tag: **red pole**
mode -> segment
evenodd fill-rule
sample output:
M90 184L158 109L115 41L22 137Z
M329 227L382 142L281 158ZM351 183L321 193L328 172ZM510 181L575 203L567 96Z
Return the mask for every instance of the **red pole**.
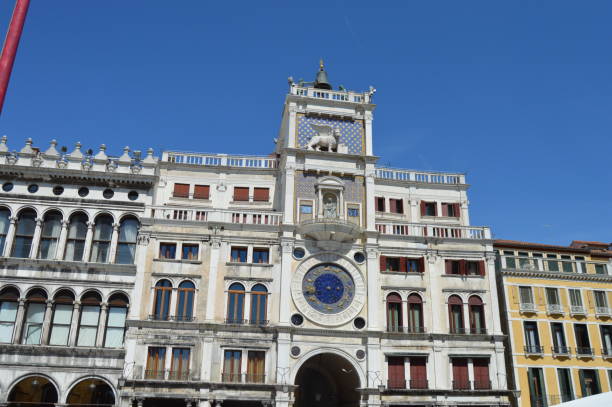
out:
M30 1L31 0L17 0L13 13L8 31L0 59L0 113L1 113L5 98L13 65L24 24Z

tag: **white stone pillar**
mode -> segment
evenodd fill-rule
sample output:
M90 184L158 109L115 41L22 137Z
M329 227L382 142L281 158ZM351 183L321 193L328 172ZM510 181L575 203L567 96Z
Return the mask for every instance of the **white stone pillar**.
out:
M116 254L118 241L120 224L118 223L114 223L112 227L113 227L112 236L111 235L110 251L108 261L110 263L115 263L116 259Z
M384 364L384 357L382 353L379 339L374 337L367 337L367 370L368 374L367 381L367 387L372 388L377 388L378 386L385 385L384 379L387 373Z
M295 157L287 154L286 158L284 178L284 190L283 215L283 219L282 223L286 225L290 225L294 224L294 213L296 204L296 200L294 195L295 187ZM298 218L296 222L300 222ZM314 216L314 209L313 211L313 218Z
M80 307L81 305L79 301L75 301L73 311L71 322L69 340L68 346L72 347L76 346L77 336L78 332L78 328L80 317Z
M36 218L35 222L36 222L35 230L34 231L31 249L29 254L29 258L33 259L37 258L38 254L38 247L39 249L41 235L43 220L42 218Z
M42 329L40 343L42 345L47 345L48 343L51 327L51 320L53 312L53 300L47 300Z
M206 304L206 309L205 318L206 322L214 322L215 318L215 307L217 300L217 280L218 266L220 253L221 241L218 236L213 236L210 243L211 245L210 257L209 272L208 286Z
M202 358L200 364L201 371L200 372L200 380L206 382L212 381L213 351L213 338L209 337L204 337L202 343Z
M85 242L83 257L82 261L85 262L90 262L90 257L92 248L93 236L93 232L94 222L87 222L87 231L86 235Z
M23 323L25 315L25 307L26 303L25 299L21 298L18 303L18 310L17 310L12 343L16 344L20 343L21 336Z
M200 400L199 403L199 407L212 407L211 404L210 400Z
M294 243L292 239L285 238L281 238L281 271L279 299L279 325L284 326L290 326L290 311L291 307L288 305L292 303L291 295L292 263L292 254Z
M98 326L96 341L96 347L103 347L103 345L105 334L105 330L107 317L108 303L101 303L101 309Z
M373 155L373 143L372 138L373 140L372 122L373 116L372 112L368 111L369 112L365 112L365 118L364 122L365 126L365 131L366 155L370 156Z
M9 227L6 238L3 254L4 257L10 257L15 236L16 229L16 225L17 217L14 217L14 216L9 218L10 222Z
M487 254L485 264L485 277L488 281L490 302L485 304L485 317L488 324L487 328L492 335L502 335L501 322L500 316L499 301L496 282L497 277L495 269L495 256L493 252Z
M474 369L473 360L474 359L470 358L468 360L468 385L470 389L474 389L475 384L474 381Z
M58 244L54 258L57 260L62 260L64 256L67 239L68 235L68 231L69 221L65 220L61 220L61 228L60 235L58 240Z
M289 116L287 126L287 147L292 148L298 148L297 143L297 108L295 102L291 102L288 108Z
M251 323L250 319L251 313L251 302L252 296L251 291L246 288L248 287L245 287L244 309L243 314L243 318L242 318L247 324Z
M408 332L408 303L407 299L402 299L402 324L403 330L404 332ZM386 314L385 316L385 321L386 319ZM423 317L422 315L421 318ZM424 320L423 323L424 325Z
M368 330L379 330L382 328L379 308L381 304L380 293L379 268L379 254L375 245L366 245L367 267L367 300Z
M418 222L419 216L419 201L414 199L410 199L412 200L409 200L409 207L410 205L409 211L410 217L409 221L414 223Z

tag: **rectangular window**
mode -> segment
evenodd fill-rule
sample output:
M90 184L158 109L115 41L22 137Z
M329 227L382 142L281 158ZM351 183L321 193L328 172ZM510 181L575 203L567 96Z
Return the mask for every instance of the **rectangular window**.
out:
M602 275L608 274L607 271L607 265L603 264L595 264L595 270L596 274L604 274Z
M446 274L457 275L461 274L461 261L459 260L445 260L445 264Z
M176 257L176 247L177 247L176 243L160 243L160 247L159 256L160 259L175 259Z
M349 221L355 224L359 225L360 223L360 216L359 205L355 204L348 204L347 207L347 216Z
M512 251L505 251L503 252L504 256L507 270L508 269L516 269L516 262L514 256L514 252Z
M189 197L189 193L190 185L188 184L175 183L174 186L173 195L174 197L187 198Z
M351 217L359 217L359 208L355 207L349 207L348 210L348 216Z
M247 358L247 383L265 383L265 351L248 351Z
M12 340L14 327L17 313L18 305L18 301L2 301L0 304L0 343L10 343Z
M195 185L194 188L194 193L193 198L196 199L201 199L208 200L210 196L210 186L208 185Z
M100 306L98 305L81 306L81 312L77 344L77 346L94 347L96 344L96 339L99 321Z
M166 348L164 347L148 347L147 363L145 373L145 378L150 379L164 379L165 358Z
M519 267L521 270L525 270L530 268L530 260L527 252L518 252L518 257Z
M400 258L396 257L386 257L386 266L383 271L399 272L400 270Z
M569 273L573 273L574 272L573 265L571 260L571 256L567 255L561 255L562 262L562 268L563 272Z
M586 268L585 258L581 256L575 256L577 271L580 273L587 273Z
M569 289L570 298L570 302L571 306L580 307L584 306L583 305L582 300L581 293L579 289Z
M406 258L406 272L417 272L421 273L424 272L424 258Z
M568 354L569 350L566 345L566 341L564 333L563 324L561 323L551 323L551 328L553 347L553 354Z
M403 214L403 200L401 199L396 199L390 198L392 199L389 199L390 208L390 212L393 213L399 214Z
M385 198L383 197L375 197L375 208L376 212L385 212Z
M606 356L612 356L612 325L600 325L600 331L602 340L602 344L603 348L602 353Z
M456 203L443 203L441 204L442 208L442 216L447 217L460 217L460 204Z
M127 307L111 306L108 310L107 323L104 347L111 348L117 348L122 347L124 338L125 324L127 313Z
M560 396L561 402L565 402L570 401L574 399L572 380L571 376L570 369L564 368L557 369L560 392Z
M474 390L487 390L491 389L491 384L489 370L489 359L485 358L473 358L474 378Z
M249 201L249 188L247 187L234 187L234 191L233 198L234 201Z
M436 202L429 202L421 201L421 216L431 216L433 217L437 216L437 206Z
M531 287L525 286L520 286L519 288L520 300L521 304L534 304L532 291Z
M607 308L608 306L607 300L607 296L605 291L593 291L594 295L596 307L601 308Z
M254 248L253 251L253 263L264 264L268 264L269 262L269 249L265 248Z
M25 325L23 329L24 336L22 340L24 344L29 344L36 345L40 344L43 323L46 306L44 303L29 303L27 306L26 318Z
M548 267L548 271L552 271L557 272L559 271L559 265L558 261L554 260L547 260L546 262ZM557 255L553 254L547 254L546 257L548 259L557 259Z
M539 253L532 253L533 262L534 264L535 270L544 270L543 265L543 254Z
M541 353L539 338L539 335L537 327L537 322L533 321L525 321L524 324L525 344L527 353Z
M225 382L241 382L241 364L242 352L239 350L225 350L224 355L224 359L222 381Z
M579 374L581 383L582 397L586 397L597 394L601 393L601 388L599 383L598 370L592 369L580 369Z
M576 340L576 353L583 355L588 355L592 354L588 332L587 325L583 324L574 324L574 328Z
M258 187L254 188L254 201L263 202L268 202L269 200L269 188L263 188Z
M68 343L70 328L72 318L73 304L56 304L54 308L52 324L51 335L49 340L49 344L52 345L66 346Z
M466 261L466 274L469 275L484 275L484 262L482 261Z
M190 355L190 348L172 348L172 355L171 368L169 378L171 380L187 380L189 377Z
M405 373L405 369L404 364L405 362L403 357L388 357L388 388L399 389L406 389Z
M560 301L558 289L556 288L547 287L545 290L546 290L547 303L550 305L560 305Z
M543 369L541 368L528 368L528 377L530 396L531 406L547 406L547 400L544 380Z
M301 201L301 202L299 206L299 220L302 221L309 220L313 218L313 205L311 201Z
M231 260L229 261L236 263L246 263L247 261L247 257L248 249L245 247L238 247L232 246L231 249Z
M468 371L468 366L467 359L463 358L452 358L452 364L453 384L452 388L455 390L466 390L470 389L470 385Z
M197 261L198 259L199 245L197 244L183 244L182 247L182 257L180 257L184 260L190 260Z
M426 364L426 357L410 357L410 389L427 389L428 387L427 375Z

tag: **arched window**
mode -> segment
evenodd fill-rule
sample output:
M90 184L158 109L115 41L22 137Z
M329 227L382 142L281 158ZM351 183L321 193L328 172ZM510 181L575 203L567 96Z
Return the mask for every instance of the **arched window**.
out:
M267 296L268 292L265 286L261 284L257 284L252 288L251 293L251 305L250 324L259 325L265 325L267 322Z
M0 292L0 343L11 343L13 338L14 329L18 307L19 293L17 289L13 287L7 287Z
M105 334L104 347L111 348L117 348L123 346L125 328L125 324L129 302L127 297L123 294L118 293L111 296L108 301L108 312L106 324L106 330Z
M460 297L456 295L451 295L448 300L449 314L449 319L450 333L460 334L465 333L463 313L463 303Z
M195 286L192 282L188 281L184 281L179 284L178 289L178 300L176 312L176 319L179 321L191 321L193 318L193 306L195 290Z
M58 393L56 387L47 378L40 376L30 376L25 378L15 385L10 392L7 399L9 406L29 406L52 407L58 402Z
M424 332L423 312L422 299L418 294L413 293L408 296L408 331L412 333L420 333Z
M108 261L113 229L113 218L109 215L101 215L96 218L94 226L92 247L90 259L91 262L106 263Z
M481 298L477 296L471 296L468 300L469 311L470 327L470 332L473 334L486 334L486 327L484 311L484 306Z
M15 238L13 244L11 257L28 258L30 255L31 247L33 242L33 238L36 226L36 214L34 210L26 209L20 212L18 216L15 232Z
M99 379L91 378L80 382L72 388L67 398L67 406L90 407L100 406L109 407L115 405L115 397L112 388L105 382Z
M120 223L118 241L115 262L119 264L133 264L134 262L139 224L138 219L131 217L123 219Z
M25 318L25 322L23 326L23 334L22 343L35 345L40 344L43 324L46 307L47 294L41 289L34 289L29 292L26 297L27 307Z
M101 305L101 298L99 294L93 291L89 291L81 297L81 312L78 333L77 346L95 347L96 343Z
M245 290L243 285L239 283L233 283L229 288L228 297L227 323L234 324L242 324L244 317L244 304Z
M84 252L87 232L88 226L87 227L88 217L83 213L75 213L70 217L64 259L70 261L82 261Z
M168 320L170 307L170 302L172 291L172 285L170 281L166 280L161 280L156 283L155 288L155 293L153 315L153 319L158 320Z
M387 311L387 330L390 332L402 332L402 300L399 294L395 293L391 293L386 297Z
M6 208L0 208L0 256L4 252L4 248L6 241L6 239L10 225L10 210Z
M74 300L73 294L67 290L61 290L56 294L54 298L53 315L51 331L49 342L50 345L57 345L64 346L68 345L73 310Z
M56 254L57 247L61 230L62 214L56 211L52 211L45 214L41 231L41 236L40 240L38 258L45 259L54 259Z

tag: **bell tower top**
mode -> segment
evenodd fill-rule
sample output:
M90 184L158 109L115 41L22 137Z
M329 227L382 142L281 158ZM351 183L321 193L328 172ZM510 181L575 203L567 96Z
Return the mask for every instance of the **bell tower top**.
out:
M320 62L319 67L314 84L314 88L321 89L331 90L332 88L331 84L329 82L326 71L324 70L324 66L323 59L321 59Z

